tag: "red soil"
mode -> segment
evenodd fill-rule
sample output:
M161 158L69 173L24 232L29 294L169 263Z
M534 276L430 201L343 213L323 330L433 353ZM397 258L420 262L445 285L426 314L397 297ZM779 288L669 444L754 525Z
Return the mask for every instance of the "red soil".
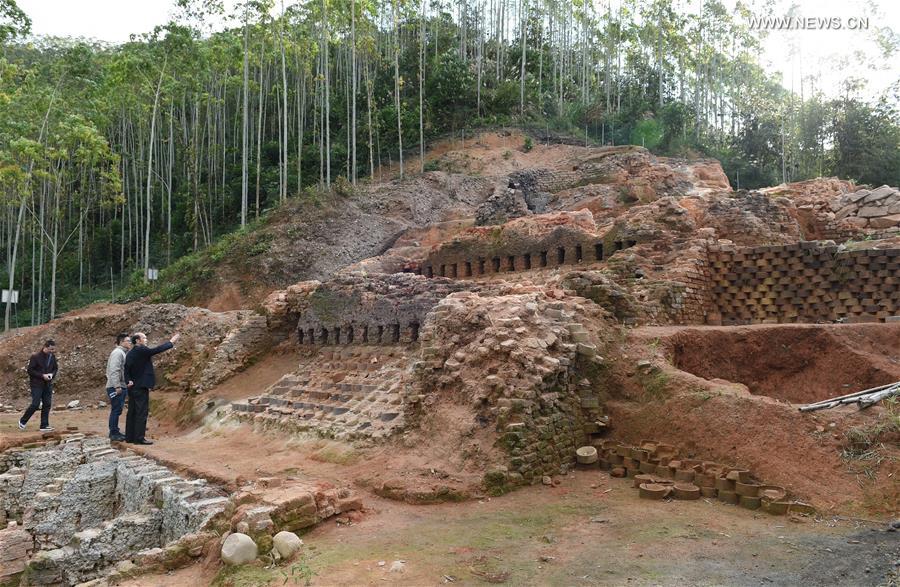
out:
M751 383L757 392L793 399L811 400L853 391L860 386L900 379L900 370L895 362L900 328L892 325L856 325L761 326L730 328L704 328L690 327L642 328L632 331L625 351L630 358L619 362L617 375L623 386L606 405L613 425L612 437L629 443L651 438L678 446L684 456L749 468L762 482L785 486L795 497L810 501L820 509L894 514L900 511L900 448L897 431L889 431L893 417L883 405L860 411L854 406L811 413L799 413L796 405L748 392L745 386L724 379L743 379ZM874 434L872 446L883 461L848 459L844 454L855 431ZM674 355L676 365L696 370L713 379L703 379L677 369L668 362ZM649 359L656 368L636 367L637 359ZM784 357L801 356L795 364Z
M854 325L827 327L812 325L718 329L684 329L666 341L676 367L706 379L718 378L745 384L751 393L797 403L809 403L900 380L900 324L878 326Z

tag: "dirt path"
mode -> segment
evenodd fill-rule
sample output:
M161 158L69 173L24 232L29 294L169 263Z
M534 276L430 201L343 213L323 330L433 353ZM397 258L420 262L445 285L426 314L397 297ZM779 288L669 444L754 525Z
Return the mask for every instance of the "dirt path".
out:
M244 567L236 572L224 571L217 577L222 585L277 585L304 584L308 576L310 585L438 585L442 584L481 585L493 582L514 585L887 585L900 557L900 535L859 523L773 517L713 501L655 502L639 499L629 480L610 479L603 473L585 471L566 476L559 487L533 486L503 497L462 504L414 506L368 497L369 511L362 521L348 526L326 523L303 537L307 548L304 557L293 565L272 568ZM195 567L160 577L144 577L128 586L208 584L220 569L212 565L205 570Z

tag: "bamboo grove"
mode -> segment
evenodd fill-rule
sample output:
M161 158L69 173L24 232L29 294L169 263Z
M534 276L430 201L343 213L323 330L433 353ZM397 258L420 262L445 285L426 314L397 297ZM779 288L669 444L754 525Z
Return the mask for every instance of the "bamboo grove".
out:
M404 175L425 171L423 152L428 139L477 127L508 125L559 130L601 144L641 144L659 153L687 156L703 154L720 158L735 185L747 188L835 173L870 183L900 183L900 133L893 99L864 95L864 88L847 84L836 98L827 98L815 75L806 77L799 92L785 90L757 64L761 41L744 23L753 6L730 9L718 1L391 0L243 0L227 12L220 0L177 0L177 19L125 44L113 46L84 40L28 37L29 21L13 0L0 0L0 239L6 251L0 270L3 288L20 291L17 313L6 303L5 323L36 324L89 300L110 296L154 267L162 267L263 216L287 199L386 176L387 167ZM886 56L897 49L886 41Z

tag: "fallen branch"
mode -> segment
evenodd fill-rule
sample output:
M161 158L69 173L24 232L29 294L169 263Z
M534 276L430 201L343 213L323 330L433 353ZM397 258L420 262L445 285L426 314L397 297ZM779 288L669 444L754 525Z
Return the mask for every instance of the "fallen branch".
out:
M900 382L893 383L869 389L858 392L824 400L799 407L799 411L804 412L808 412L837 407L841 405L847 405L852 403L856 403L860 409L865 409L883 400L900 394Z

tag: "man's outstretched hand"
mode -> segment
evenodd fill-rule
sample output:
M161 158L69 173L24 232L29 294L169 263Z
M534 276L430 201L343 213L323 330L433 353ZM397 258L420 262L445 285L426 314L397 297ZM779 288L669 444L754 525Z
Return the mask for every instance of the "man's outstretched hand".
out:
M171 337L170 341L173 345L177 343L177 342L180 338L180 333L176 333Z

